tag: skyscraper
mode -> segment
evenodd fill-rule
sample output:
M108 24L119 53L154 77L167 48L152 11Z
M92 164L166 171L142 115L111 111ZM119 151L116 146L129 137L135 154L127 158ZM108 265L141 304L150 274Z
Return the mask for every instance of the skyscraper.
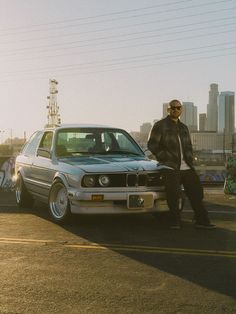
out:
M217 132L218 128L218 94L219 96L218 88L218 84L213 83L213 84L210 85L209 98L209 102L207 106L207 130L209 131L213 131Z
M140 133L145 134L149 134L150 131L152 127L152 124L150 122L147 122L143 123L140 127Z
M220 93L218 101L219 105L218 129L219 132L232 133L230 134L234 133L235 123L235 99L234 92L229 91L225 91Z
M169 103L165 102L167 103L163 103L163 107L162 118L165 118L167 115L167 110Z
M206 113L200 113L199 116L199 131L202 132L206 131L206 126L207 120Z
M188 126L190 132L191 131L197 131L197 107L193 105L195 104L192 102L183 102L183 111L181 115L180 120Z

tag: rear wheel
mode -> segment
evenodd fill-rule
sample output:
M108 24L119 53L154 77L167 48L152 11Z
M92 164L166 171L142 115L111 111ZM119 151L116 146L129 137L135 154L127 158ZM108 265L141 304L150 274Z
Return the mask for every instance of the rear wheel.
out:
M56 223L63 223L68 222L71 217L70 204L67 194L67 190L64 184L60 181L55 181L52 186L49 195L49 211L52 218Z
M17 206L21 208L26 207L30 207L33 205L34 201L32 197L29 193L26 188L22 177L20 173L17 174L17 175L15 191L16 200Z

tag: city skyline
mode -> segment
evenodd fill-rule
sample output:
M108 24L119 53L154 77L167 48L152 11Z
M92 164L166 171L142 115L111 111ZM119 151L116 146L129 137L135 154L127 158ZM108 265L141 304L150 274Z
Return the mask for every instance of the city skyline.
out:
M204 132L208 131L213 132L225 132L222 130L226 127L226 131L229 131L225 124L226 123L236 123L236 120L231 116L235 114L235 92L229 91L218 91L218 83L211 83L210 86L209 96L212 92L211 88L213 85L217 92L217 98L213 100L217 105L217 112L214 112L217 118L217 123L216 130L212 130L206 129L210 126L206 123L208 122L207 116L213 117L210 110L208 105L205 110L209 112L202 113L198 113L198 107L194 105L194 102L188 102L182 101L183 107L183 112L180 118L182 122L186 124L191 132L200 131ZM11 127L6 130L0 130L0 144L9 139L12 138L13 130ZM145 130L148 124L152 125L159 119L155 119L152 121L142 121L137 130L129 130L129 132L138 132L142 133L142 129ZM200 130L200 116L204 115L206 120L205 130ZM164 118L166 116L167 112L168 103L162 103L162 115L160 119ZM45 117L47 117L47 121L50 121L49 114L49 106L46 104ZM235 124L233 129L231 125L230 132L236 132L236 124ZM49 83L49 93L54 88ZM222 123L224 117L225 119L225 114L227 114L227 119ZM23 138L23 136L17 136L16 134L15 138ZM231 98L226 101L225 97L229 97ZM47 127L46 118L44 127ZM51 81L57 84L59 83L54 80ZM27 137L24 130L24 138ZM51 96L47 96L48 101ZM221 114L218 117L218 111ZM229 110L229 105L232 107ZM226 111L225 106L228 106ZM9 132L8 137L7 135L7 131ZM222 100L224 106L222 106ZM223 129L221 128L223 124ZM215 111L215 108L212 109ZM211 96L209 98L210 101Z
M182 101L183 108L180 120L188 126L190 132L198 131L203 131L227 133L232 133L236 132L235 115L235 92L231 91L218 91L218 84L214 83L211 83L209 93L209 101L207 105L207 111L204 113L198 113L198 107L194 105L194 102L190 102ZM169 103L163 103L162 118L166 117Z
M1 100L0 107L2 119L0 123L1 137L17 136L23 137L25 131L27 139L35 130L43 128L47 121L47 97L49 93L49 79L58 80L58 102L62 123L94 123L118 126L130 131L137 131L142 123L162 118L162 104L176 98L186 102L193 102L199 113L207 112L209 84L217 83L220 91L235 91L236 48L232 39L236 30L234 26L236 7L236 0L214 1L193 0L179 1L136 0L113 2L106 0L85 2L78 0L70 0L70 6L66 0L36 1L25 0L19 1L13 0L0 3L0 66L1 70L0 87Z

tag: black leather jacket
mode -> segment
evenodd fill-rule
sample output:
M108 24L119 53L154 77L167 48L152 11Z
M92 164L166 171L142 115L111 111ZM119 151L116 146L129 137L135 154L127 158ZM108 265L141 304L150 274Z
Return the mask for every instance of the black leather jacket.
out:
M151 131L150 136L148 142L148 148L153 154L160 163L173 168L177 170L180 169L181 161L181 156L179 138L180 138L182 145L182 149L183 157L188 166L193 169L193 153L191 139L187 126L180 121L174 122L168 115L167 117L155 123Z

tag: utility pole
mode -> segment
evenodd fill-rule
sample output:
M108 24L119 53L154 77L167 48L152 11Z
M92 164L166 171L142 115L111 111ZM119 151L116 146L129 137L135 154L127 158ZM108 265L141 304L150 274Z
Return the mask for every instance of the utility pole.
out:
M57 92L58 94L57 86L58 82L54 79L50 79L49 84L49 96L47 96L47 98L49 101L49 103L46 108L48 109L48 114L47 119L48 117L48 122L45 127L53 127L61 124L61 121L59 111L59 107L57 104Z
M225 145L225 127L223 130L223 156L224 164L226 162L226 158Z

